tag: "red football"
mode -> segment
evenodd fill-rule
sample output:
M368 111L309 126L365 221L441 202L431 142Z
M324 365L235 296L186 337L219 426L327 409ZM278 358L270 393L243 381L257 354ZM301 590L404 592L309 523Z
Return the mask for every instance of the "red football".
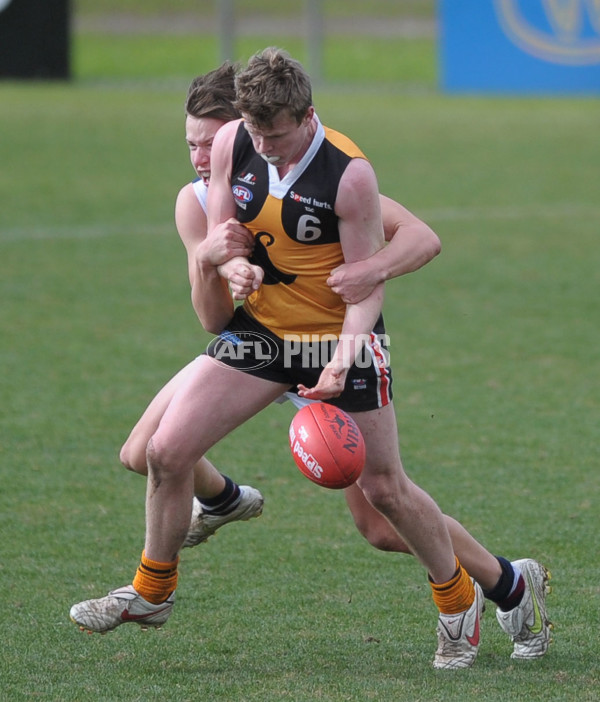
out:
M291 452L295 462L302 473L310 480L323 487L334 489L344 488L354 483L360 475L365 462L365 446L363 436L353 419L345 412L330 404L322 402L314 402L300 409L293 418L289 430L289 440Z

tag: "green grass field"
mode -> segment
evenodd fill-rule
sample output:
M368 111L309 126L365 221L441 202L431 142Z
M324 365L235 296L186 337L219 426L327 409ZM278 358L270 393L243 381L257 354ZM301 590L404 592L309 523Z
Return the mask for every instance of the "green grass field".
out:
M319 489L296 471L286 444L291 406L271 407L210 453L222 471L262 489L267 502L261 520L227 527L205 545L183 552L177 610L163 630L145 632L126 626L104 637L83 635L67 618L72 603L131 581L142 548L144 481L119 467L118 449L156 389L209 342L191 310L183 251L172 218L175 193L192 175L183 136L183 100L188 81L215 62L215 45L179 41L180 54L172 55L173 38L152 40L161 61L145 58L140 44L93 35L76 37L76 80L71 84L0 83L0 324L1 328L0 503L3 644L0 665L1 698L7 700L217 700L227 702L597 700L600 696L597 557L600 304L599 102L583 99L457 98L436 94L432 45L403 46L416 65L408 69L401 52L386 70L402 79L396 84L349 87L351 59L341 66L336 44L328 48L332 85L314 95L321 120L351 135L373 160L383 192L398 199L432 225L443 241L443 254L422 271L388 285L386 315L395 372L395 398L404 459L409 474L497 554L539 557L553 572L554 591L549 600L556 638L546 659L528 664L510 661L510 646L489 607L482 624L483 642L474 668L444 675L431 669L437 619L423 571L412 559L373 551L355 531L340 494ZM270 42L243 45L244 56Z

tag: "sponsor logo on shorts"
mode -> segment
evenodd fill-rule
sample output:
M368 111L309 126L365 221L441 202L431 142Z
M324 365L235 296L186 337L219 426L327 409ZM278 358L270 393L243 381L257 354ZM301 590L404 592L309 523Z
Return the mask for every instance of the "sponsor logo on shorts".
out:
M226 331L210 343L210 356L216 359L241 370L247 371L259 369L269 365L275 361L279 354L279 350L275 342L266 335L256 332L232 332Z

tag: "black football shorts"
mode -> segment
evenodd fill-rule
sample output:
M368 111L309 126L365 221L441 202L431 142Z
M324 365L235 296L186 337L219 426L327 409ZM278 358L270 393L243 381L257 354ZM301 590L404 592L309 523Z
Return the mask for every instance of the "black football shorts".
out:
M299 383L311 388L315 386L322 370L331 357L337 345L344 340L333 337L314 341L310 335L295 335L281 339L252 317L239 305L231 321L219 336L212 340L205 353L229 366L267 380L285 384L294 390ZM381 316L372 333L365 338L362 350L348 373L344 390L339 397L326 400L331 404L349 412L369 411L390 404L392 397L392 376L389 361L388 342Z

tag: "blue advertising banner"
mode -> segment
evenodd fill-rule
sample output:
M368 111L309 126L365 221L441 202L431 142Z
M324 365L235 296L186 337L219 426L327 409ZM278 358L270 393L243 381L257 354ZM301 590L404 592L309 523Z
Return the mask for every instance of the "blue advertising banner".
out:
M548 94L573 93L586 94L600 93L600 0L438 0L440 37L439 42L439 71L441 88L448 92L524 93Z

